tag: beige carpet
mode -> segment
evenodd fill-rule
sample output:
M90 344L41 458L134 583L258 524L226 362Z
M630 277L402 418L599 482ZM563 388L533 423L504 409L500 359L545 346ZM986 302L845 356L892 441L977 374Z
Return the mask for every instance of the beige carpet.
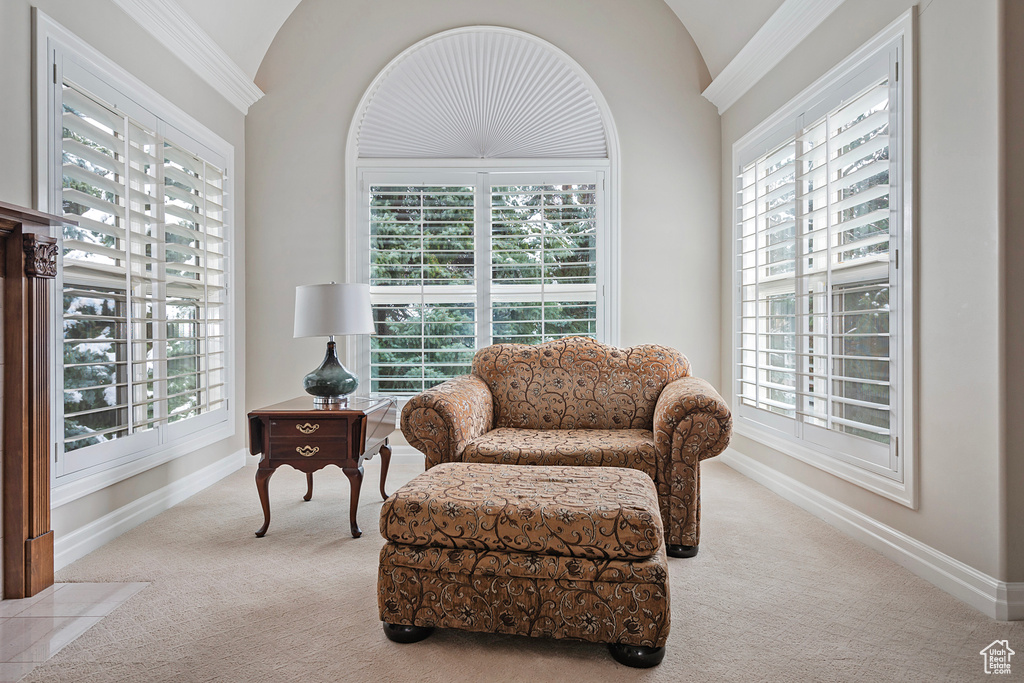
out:
M703 542L697 558L671 560L672 628L663 665L651 670L631 670L615 663L602 645L443 631L420 643L400 646L384 639L375 608L376 557L382 543L375 524L382 503L376 494L376 462L367 468L359 517L365 536L353 540L348 533L348 482L333 466L317 475L313 501L304 503L304 475L284 467L271 479L272 523L265 539L253 537L262 520L251 468L240 471L59 572L57 581L146 581L152 584L28 676L25 681L276 681L760 681L958 681L984 678L980 650L995 639L1007 639L1018 654L1012 679L1024 678L1024 623L996 623L723 465L712 460L703 467ZM394 467L389 491L416 474L416 466Z

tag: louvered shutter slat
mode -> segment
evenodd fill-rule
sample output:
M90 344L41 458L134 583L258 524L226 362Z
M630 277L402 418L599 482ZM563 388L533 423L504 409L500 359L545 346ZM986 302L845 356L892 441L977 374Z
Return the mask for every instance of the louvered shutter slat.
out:
M107 200L74 188L65 187L62 191L62 199L66 202L83 206L107 214L111 217L123 217L123 208ZM124 230L83 214L77 214L84 220L89 222L89 229L114 236L124 237Z
M123 184L115 180L93 172L75 164L68 163L63 166L62 172L64 176L107 193L119 196L123 196L125 192ZM123 215L123 210L119 208L118 211L119 215Z
M65 138L63 142L63 150L65 154L71 154L103 168L108 172L120 174L124 174L124 163L101 151L95 147L89 146L72 138Z
M62 117L63 128L89 141L99 150L105 150L109 153L118 153L123 147L123 141L114 134L72 112L65 112ZM65 140L69 137L75 139L71 136L65 136Z

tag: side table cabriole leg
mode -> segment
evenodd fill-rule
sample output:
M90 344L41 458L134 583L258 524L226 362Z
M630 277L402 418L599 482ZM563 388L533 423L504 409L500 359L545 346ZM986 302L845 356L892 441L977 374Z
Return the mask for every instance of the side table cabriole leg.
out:
M268 486L269 480L275 470L259 468L256 473L255 480L257 489L264 515L264 523L260 529L255 532L256 537L263 537L268 529L270 522L270 511Z
M380 494L385 501L388 497L385 489L386 479L389 469L392 451L388 444L388 440L386 438L385 443L380 449L381 464L380 485Z
M303 496L303 500L308 502L312 498L313 490L313 475L310 471L306 473L307 485L307 493Z
M349 479L351 488L350 501L350 524L352 536L356 538L360 537L362 533L357 522L357 512L359 495L364 472L363 467L347 467L343 468L343 472Z

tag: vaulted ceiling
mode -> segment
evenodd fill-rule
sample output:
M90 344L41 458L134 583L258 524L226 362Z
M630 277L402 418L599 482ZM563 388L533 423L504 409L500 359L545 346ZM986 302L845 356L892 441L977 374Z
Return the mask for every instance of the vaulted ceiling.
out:
M298 4L300 0L197 0L175 0L243 71L252 80L276 34Z
M713 79L719 74L781 5L784 0L664 0L679 18L692 37L703 57Z
M254 77L277 32L301 0L177 0L178 4L200 25L250 79ZM703 56L712 78L716 77L781 4L784 0L665 0L689 32Z

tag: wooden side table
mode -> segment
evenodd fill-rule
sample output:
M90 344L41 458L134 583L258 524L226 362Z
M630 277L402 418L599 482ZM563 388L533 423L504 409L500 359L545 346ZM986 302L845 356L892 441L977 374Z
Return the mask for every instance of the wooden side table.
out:
M363 477L363 462L379 452L381 457L380 494L386 499L385 483L391 456L388 437L395 428L398 402L391 398L377 399L350 397L347 405L340 406L314 407L312 396L306 396L249 412L250 452L254 455L263 455L256 474L256 485L264 515L264 524L256 533L257 538L264 536L270 524L269 480L277 467L286 464L306 473L307 491L303 500L310 501L313 491L312 473L332 463L341 468L350 481L350 524L352 536L358 538L361 534L356 518L360 490Z

